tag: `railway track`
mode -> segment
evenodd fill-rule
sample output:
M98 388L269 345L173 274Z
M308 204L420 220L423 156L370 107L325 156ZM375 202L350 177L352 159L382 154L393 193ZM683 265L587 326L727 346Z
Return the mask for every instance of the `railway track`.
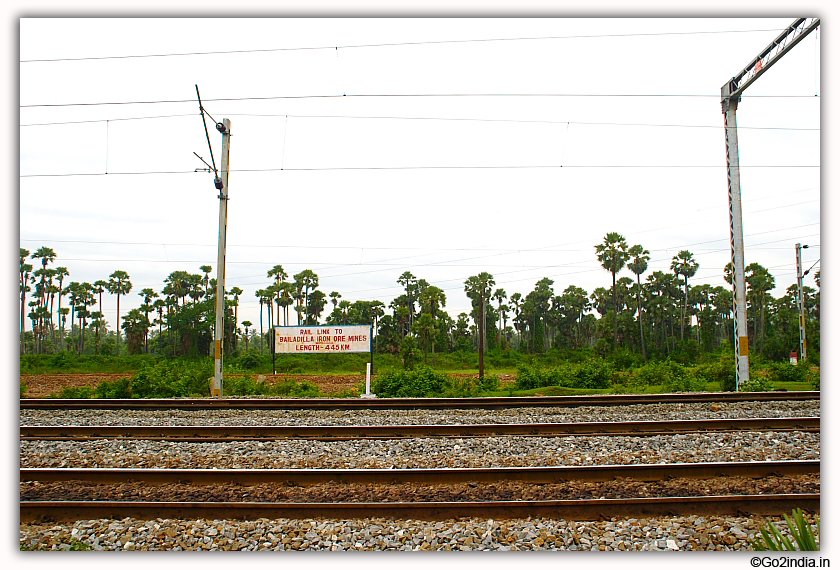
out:
M818 432L820 428L820 417L797 417L793 418L747 418L653 421L498 424L337 426L97 426L83 425L61 426L20 426L20 440L80 440L103 439L138 439L166 441L213 442L225 441L293 439L337 440L360 439L385 439L427 437L475 437L519 435L526 436L609 435L647 435L754 430L779 431L803 431Z
M237 469L73 468L20 468L20 481L56 482L87 481L102 484L141 482L148 484L171 484L175 483L255 485L269 483L281 483L296 486L305 486L331 482L344 484L463 483L493 483L501 481L519 481L540 484L556 483L562 481L588 481L597 482L625 478L644 481L657 481L675 478L689 478L704 479L721 476L758 478L770 476L787 476L820 473L820 462L811 460L793 461L715 462L577 466L422 469Z
M239 519L280 518L309 519L320 517L342 520L352 518L391 517L401 519L443 520L462 517L502 518L549 517L576 520L604 520L614 517L679 516L688 514L703 515L777 515L799 508L812 512L819 512L819 493L762 495L563 500L553 501L516 501L352 503L162 502L119 501L20 501L20 522L65 521L88 519L121 519L128 517L144 520L159 518L192 519Z
M347 399L333 398L299 399L249 398L217 399L206 398L192 399L20 399L20 409L60 410L77 409L165 410L174 409L211 410L218 409L242 409L265 410L279 409L334 410L419 409L495 409L532 407L620 406L638 404L711 402L719 403L749 401L820 400L820 392L812 391L797 392L724 392L718 393L638 394L579 396L464 398L419 398Z
M677 516L686 514L735 515L755 514L776 515L798 508L819 511L819 493L769 494L548 500L436 501L321 502L227 501L178 501L106 500L84 501L25 500L20 502L20 520L28 522L107 518L201 518L210 519L239 518L388 517L436 520L463 517L501 518L542 516L583 520L605 519L618 516ZM330 483L345 485L451 484L469 482L470 486L511 481L542 485L570 481L603 482L623 478L641 481L661 481L671 479L730 477L760 478L805 475L819 472L819 461L785 461L781 462L751 462L553 467L462 469L259 470L173 469L20 469L20 482L38 481L43 485L58 482L80 484L86 482L102 485L141 484L144 488L149 485L224 485L247 486L277 484L289 487L314 486Z

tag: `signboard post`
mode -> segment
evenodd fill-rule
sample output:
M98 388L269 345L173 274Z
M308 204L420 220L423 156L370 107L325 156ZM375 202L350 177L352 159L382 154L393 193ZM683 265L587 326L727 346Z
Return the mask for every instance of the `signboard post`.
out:
M367 366L367 393L364 397L375 397L369 390L369 376L373 360L372 325L343 325L339 326L325 325L306 325L304 326L274 326L274 353L289 354L317 354L370 353L371 362Z

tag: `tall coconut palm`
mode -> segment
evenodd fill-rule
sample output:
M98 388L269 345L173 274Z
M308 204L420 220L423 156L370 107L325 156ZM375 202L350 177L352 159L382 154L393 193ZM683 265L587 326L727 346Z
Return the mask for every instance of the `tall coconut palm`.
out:
M650 252L638 244L631 247L628 251L631 260L627 262L627 267L637 276L637 287L636 291L641 347L643 358L647 359L646 352L644 334L644 329L642 321L641 300L641 288L640 275L646 271L650 257Z
M117 309L116 328L117 336L116 353L118 357L120 353L120 297L129 293L133 287L130 281L130 277L125 271L117 270L109 276L109 280L107 284L107 290L112 294L117 295Z
M686 250L681 250L672 260L671 269L677 277L683 276L684 280L683 295L683 304L680 317L680 322L681 340L684 340L684 327L687 310L688 286L688 278L694 276L699 268L699 264L695 261L691 252Z
M605 237L603 243L595 246L597 257L603 268L612 273L612 280L613 306L615 323L617 324L617 317L618 311L617 307L616 286L616 273L620 271L625 265L630 256L625 237L615 232L610 232ZM614 325L614 351L617 350L617 331L618 327Z

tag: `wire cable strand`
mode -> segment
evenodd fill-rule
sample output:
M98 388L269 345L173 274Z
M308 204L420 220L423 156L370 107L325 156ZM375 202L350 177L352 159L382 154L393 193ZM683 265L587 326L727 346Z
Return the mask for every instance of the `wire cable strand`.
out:
M531 41L604 38L647 37L684 35L715 34L779 32L784 28L777 29L716 31L670 32L634 33L628 34L599 34L568 36L553 36L498 38L423 41L409 42L398 42L371 44L351 44L340 46L318 46L282 48L272 48L241 50L232 50L201 52L189 52L158 54L148 54L113 56L80 57L74 58L49 58L20 60L20 63L35 63L81 61L94 61L101 60L191 56L266 53L289 51L305 51L335 49L347 49L406 46L433 45L490 42L521 41Z

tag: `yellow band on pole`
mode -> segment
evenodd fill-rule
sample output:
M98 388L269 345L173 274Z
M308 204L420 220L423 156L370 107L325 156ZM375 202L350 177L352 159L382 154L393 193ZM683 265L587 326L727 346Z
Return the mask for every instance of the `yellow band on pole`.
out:
M748 337L744 336L739 337L740 343L739 341L740 356L749 356Z

